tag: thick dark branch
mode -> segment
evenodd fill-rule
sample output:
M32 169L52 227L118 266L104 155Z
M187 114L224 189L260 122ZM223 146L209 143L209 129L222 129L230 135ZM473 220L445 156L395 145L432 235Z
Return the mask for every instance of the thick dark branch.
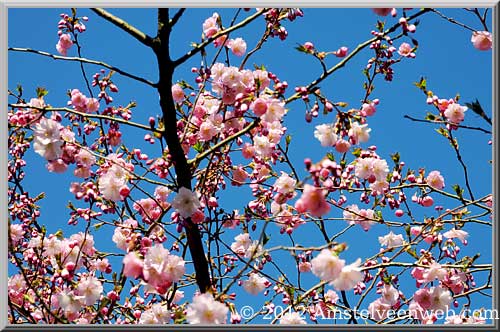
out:
M129 34L136 39L145 45L151 47L153 43L153 39L149 36L143 32L131 25L129 23L118 17L101 8L91 8L92 11Z
M177 23L184 13L186 9L187 8L180 8L175 14L171 20L170 19L169 25L172 27Z
M156 86L156 84L146 79L127 72L116 67L100 61L79 57L58 56L47 52L32 49L28 48L17 48L10 47L8 51L32 53L44 56L49 57L55 60L61 60L92 64L104 67L122 75L154 87Z
M160 104L162 111L164 127L164 137L168 146L169 153L172 157L179 187L184 187L192 190L191 179L192 181L192 174L189 166L177 132L177 118L175 106L171 91L174 69L174 65L170 57L169 46L171 27L169 23L169 13L167 8L160 8L158 11L158 34L154 41L153 49L157 57L159 69L159 77L158 90L160 97ZM199 289L203 293L210 289L211 284L207 260L205 254L200 231L197 225L192 222L190 217L185 222L185 228L188 244L193 262L196 275L196 279Z

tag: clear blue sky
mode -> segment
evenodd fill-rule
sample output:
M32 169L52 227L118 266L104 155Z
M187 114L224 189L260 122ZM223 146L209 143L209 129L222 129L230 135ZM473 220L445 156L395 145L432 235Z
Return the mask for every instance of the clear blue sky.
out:
M448 191L454 183L464 184L463 174L452 149L445 140L434 132L435 126L412 122L402 117L406 114L422 119L428 111L433 111L425 102L425 96L412 84L422 76L426 77L431 90L443 98L452 98L458 92L465 103L477 98L490 116L492 111L492 53L478 51L472 47L469 31L446 22L432 12L422 17L415 36L420 43L416 58L396 65L394 79L390 84L379 78L375 83L376 88L372 96L381 100L375 116L368 119L373 132L367 145L378 145L377 152L390 163L390 154L399 151L402 159L411 168L423 167L429 170L438 169L444 175ZM289 35L285 42L272 38L247 64L265 64L267 68L290 85L288 96L296 85L305 85L320 74L321 69L316 60L294 50L297 43L312 41L319 50L332 51L344 45L351 50L369 37L378 17L368 9L304 9L304 17L286 25ZM88 16L87 32L80 36L83 56L92 59L98 59L153 81L157 80L156 59L149 49L86 9L78 9L78 16ZM27 98L34 94L36 87L43 86L50 90L46 99L52 106L64 106L67 100L66 90L76 88L86 92L78 64L58 61L36 55L9 52L9 88L14 90L18 82L22 84ZM47 197L43 200L41 221L51 233L61 228L68 236L84 229L83 222L75 227L67 227L68 211L65 206L73 197L68 188L73 179L69 175L52 174L45 171L45 160L31 151L27 158L29 165L25 185L33 194L44 191ZM61 12L71 13L69 9L9 9L9 47L25 47L56 53L57 23ZM490 136L479 132L460 130L457 134L463 158L468 165L473 189L477 198L492 191ZM303 158L308 157L318 162L327 152L313 137L314 126L333 119L319 116L311 125L304 122L304 105L300 102L292 103L285 122L292 139L291 158L303 175ZM327 94L331 99L348 102L351 107L359 107L360 100L364 95L362 69L373 52L366 48L346 66L320 85L323 93ZM115 96L114 105L125 105L133 99L139 104L134 110L134 121L146 123L148 117L160 114L157 94L152 88L115 74L114 79L120 90ZM205 9L189 9L174 29L171 46L174 58L189 50L190 42L200 40L202 22L215 10ZM378 225L366 234L358 228L351 229L342 239L350 245L345 255L348 262L374 254L378 251L378 236L388 233L388 228ZM491 263L491 235L484 233L486 228L465 227L471 234L469 245L463 248L463 255L482 252L478 263ZM113 9L112 12L151 35L155 34L156 11L152 9ZM265 28L261 19L236 33L232 37L243 37L251 49ZM97 248L104 251L115 251L111 229L104 227L94 234ZM229 208L243 209L241 197L250 197L250 188L239 188L237 196L221 193L221 201ZM303 225L295 240L304 245L319 245L323 243L317 232ZM471 13L456 9L442 9L444 13L476 28L481 27ZM196 57L176 73L176 79L183 79L193 84L194 75L188 69L199 64L200 58ZM127 129L124 141L130 146L143 147L142 132ZM472 126L488 126L482 119L468 110L464 124ZM263 296L254 298L242 292L236 304L263 303ZM290 243L277 233L279 229L271 225L272 237L269 245ZM233 8L218 10L226 27L234 13ZM91 75L101 68L86 64L87 72ZM331 233L344 227L344 223L327 227ZM416 290L412 281L403 283L403 289ZM491 308L487 299L483 298L476 305ZM282 269L295 276L293 266L285 265ZM318 282L313 275L304 282L312 284ZM415 209L421 213L434 214L433 210ZM436 204L446 204L440 197L434 196ZM397 19L387 16L388 25L392 25ZM340 217L342 212L335 209L331 216ZM334 58L326 62L331 65L338 61ZM351 203L358 203L358 199L352 196ZM76 55L73 47L68 55ZM208 48L209 55L214 53L212 48ZM364 304L369 305L373 295Z

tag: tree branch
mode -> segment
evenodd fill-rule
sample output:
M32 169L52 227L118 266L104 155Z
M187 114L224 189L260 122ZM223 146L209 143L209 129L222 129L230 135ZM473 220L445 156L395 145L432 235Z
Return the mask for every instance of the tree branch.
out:
M101 8L91 8L92 11L106 20L123 30L142 43L147 46L152 47L153 43L153 39L149 36L122 19Z
M192 178L191 170L188 163L177 132L177 117L175 105L171 91L174 70L175 66L170 57L169 47L171 27L169 23L169 12L168 8L160 8L158 11L158 34L154 41L153 49L157 57L159 72L159 77L158 90L160 97L160 104L162 112L165 131L163 137L165 138L169 152L172 157L179 187L184 187L192 190L191 182ZM202 294L211 288L211 283L207 259L206 258L199 228L196 224L192 222L191 218L187 218L184 225L188 244L195 271L197 284Z
M221 36L229 33L240 28L245 26L253 21L262 15L268 9L261 9L261 10L252 15L248 17L242 21L226 29L220 31L211 37L207 39L193 49L176 60L173 63L175 67L183 63L193 56L198 53L208 45Z
M146 130L155 132L159 133L163 133L163 131L138 123L132 122L129 120L98 114L89 114L77 111L73 109L67 108L58 108L46 107L44 108L32 106L24 104L10 104L7 106L14 108L31 109L35 109L43 112L44 113L52 111L61 112L66 112L78 115L86 118L106 120L115 122Z
M148 80L143 78L127 72L116 67L100 61L79 57L58 56L47 52L32 49L28 48L17 48L11 47L7 50L11 51L18 52L32 53L52 58L52 59L57 60L73 61L83 63L87 63L96 65L104 67L122 75L133 79L146 84L153 87L156 87L156 84Z
M249 125L238 132L230 136L214 145L207 150L199 154L192 159L188 161L189 166L190 165L195 164L200 161L204 158L218 149L232 141L248 132L254 128L259 124L259 120L256 120Z

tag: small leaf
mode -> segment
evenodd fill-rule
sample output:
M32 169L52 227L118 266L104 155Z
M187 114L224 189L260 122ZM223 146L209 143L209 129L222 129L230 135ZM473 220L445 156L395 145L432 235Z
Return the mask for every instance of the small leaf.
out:
M354 149L352 153L355 157L359 157L361 154L362 149L361 148L358 148Z
M433 113L430 112L429 111L425 117L425 119L431 121L435 121L436 117Z
M393 154L391 154L391 158L397 166L398 164L399 166L400 158L400 154L397 152Z
M42 98L46 95L48 94L48 90L44 89L46 88L41 87L37 87L36 92L38 98Z
M197 142L193 147L196 152L201 153L203 150L203 144L201 142Z

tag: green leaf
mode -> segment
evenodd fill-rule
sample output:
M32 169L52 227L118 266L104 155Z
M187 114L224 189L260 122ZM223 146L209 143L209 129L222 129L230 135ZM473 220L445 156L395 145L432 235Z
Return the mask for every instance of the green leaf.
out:
M427 83L425 77L421 77L419 82L415 82L414 85L418 87L420 89L424 91L426 91L427 85Z
M485 120L491 125L492 123L491 118L486 114L477 98L476 100L471 103L465 103L465 105L475 113L482 117Z
M433 121L437 118L436 117L433 113L429 112L428 112L425 117L426 120Z
M458 184L454 184L452 187L455 192L460 199L463 200L463 197L464 189L459 186Z
M288 134L285 138L286 145L287 147L290 143L292 139L291 135Z
M17 91L20 97L21 95L22 97L23 91L22 85L18 84L16 88Z
M98 223L94 225L95 230L97 230L103 226L104 224L104 222L100 222L102 223Z
M391 154L391 158L394 162L396 166L399 165L400 160L400 156L399 152L395 152L397 153Z
M272 236L270 236L265 233L264 234L264 235L262 243L263 246L267 244L269 241L271 237Z
M361 154L362 149L358 147L359 148L354 149L352 152L352 153L355 157L359 157Z
M335 161L335 159L334 155L330 152L329 151L326 155L327 158L332 161Z
M203 150L203 144L201 142L197 142L193 147L196 152L201 153Z
M44 89L46 88L41 87L37 87L36 92L38 98L42 98L46 95L48 94L48 90Z

